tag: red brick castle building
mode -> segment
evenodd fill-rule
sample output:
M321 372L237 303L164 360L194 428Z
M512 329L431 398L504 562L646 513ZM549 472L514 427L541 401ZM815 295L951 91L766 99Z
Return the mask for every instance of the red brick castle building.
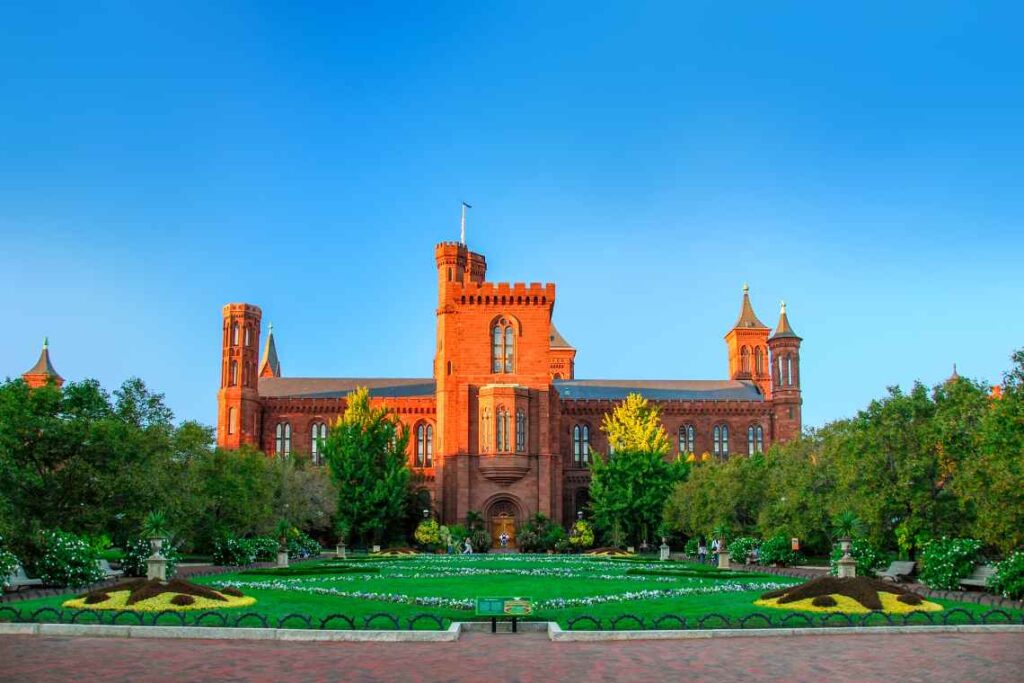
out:
M445 523L463 522L468 511L481 511L495 536L503 530L513 535L517 522L538 511L566 524L587 504L591 450L606 451L607 444L599 428L603 416L633 391L658 404L675 453L706 453L722 458L759 452L773 442L791 439L801 431L800 338L791 330L784 306L774 333L756 318L745 286L740 315L725 339L728 350L729 380L595 380L575 379L575 348L561 336L551 321L557 292L554 284L487 282L485 258L460 243L440 243L435 250L438 282L437 345L431 378L293 378L283 376L271 327L260 356L261 309L246 303L229 304L223 307L222 372L218 403L218 443L225 448L253 444L268 454L308 453L317 463L319 443L346 408L346 394L358 386L368 387L374 400L391 408L410 429L409 461L419 485L429 493L434 509Z

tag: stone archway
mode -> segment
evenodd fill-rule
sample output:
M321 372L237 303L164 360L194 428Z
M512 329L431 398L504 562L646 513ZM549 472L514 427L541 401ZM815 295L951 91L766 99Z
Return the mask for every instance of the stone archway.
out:
M524 513L521 503L512 496L502 495L493 498L483 506L485 521L492 540L492 549L501 547L500 538L503 533L508 534L508 548L516 548L516 541L517 529L524 519Z

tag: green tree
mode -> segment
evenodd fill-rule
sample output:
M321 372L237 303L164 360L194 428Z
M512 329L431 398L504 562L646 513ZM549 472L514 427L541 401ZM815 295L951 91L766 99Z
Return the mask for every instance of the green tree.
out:
M359 388L348 395L346 412L331 431L323 447L323 453L339 492L337 515L357 541L379 542L389 534L400 531L407 503L410 477L406 454L409 435L408 430L387 407L371 407L368 389Z
M753 458L735 457L725 461L710 460L692 468L687 479L675 484L665 508L664 519L669 528L689 536L701 536L708 538L715 528L726 527L733 536L753 533L764 498L766 461L762 455Z
M960 463L960 473L955 482L955 490L973 512L972 530L974 535L1008 555L1015 549L1024 547L1024 350L1018 350L1012 356L1013 366L1004 376L1001 398L987 399L988 405L982 418L979 431L980 435L977 452Z
M594 451L591 468L590 503L595 526L608 538L622 534L627 540L638 541L650 538L662 520L665 504L675 483L684 479L690 467L678 457L670 463L666 460L669 444L657 407L650 404L638 394L631 394L604 419L602 429L608 436L613 455L604 456Z

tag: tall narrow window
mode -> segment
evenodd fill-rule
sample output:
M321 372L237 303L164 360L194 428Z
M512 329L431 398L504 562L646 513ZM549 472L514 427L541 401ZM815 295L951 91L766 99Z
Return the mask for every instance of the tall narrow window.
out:
M275 433L275 455L282 456L290 455L291 451L291 427L289 423L285 422L276 424Z
M764 371L764 367L763 360L764 360L763 351L762 347L756 346L754 352L754 366L756 375L762 375Z
M228 413L228 434L234 434L237 430L237 415L236 408L230 406Z
M590 440L589 425L584 424L582 427L582 464L585 465L589 464L590 444Z
M786 376L787 380L786 383L791 386L795 384L793 360L793 356L786 356Z
M751 455L763 452L763 428L759 425L753 425L748 428L748 453Z
M233 323L232 328L232 340L231 342L233 346L237 346L239 342L239 327L238 323Z
M679 453L682 454L693 453L695 450L694 440L695 442L695 429L693 425L681 425L678 433Z
M232 360L230 364L230 386L237 386L238 382L238 363L236 360Z
M509 413L507 409L503 407L499 407L496 412L496 439L495 443L497 452L508 452L510 449L510 442L511 436L510 432Z
M716 425L713 429L713 445L714 455L721 459L726 459L729 455L729 429L727 425Z
M491 434L491 416L489 408L485 408L482 417L482 429L481 434L482 452L490 452Z
M750 360L749 356L750 352L748 347L744 345L741 348L740 357L741 355L741 371L745 373L750 373Z
M317 465L323 464L322 446L327 437L327 424L320 422L314 422L311 427L311 461Z
M515 368L515 330L513 324L507 318L501 318L494 325L492 329L492 373L513 373Z
M250 328L247 324L244 331L244 343L246 347L251 346L250 332Z
M573 461L575 466L579 467L583 467L587 465L589 461L590 446L589 441L589 426L585 424L578 424L573 427Z
M573 461L576 466L581 465L581 429L580 425L575 425L573 428Z
M525 412L521 409L516 412L516 451L520 453L525 452L526 448L527 433L526 416Z
M416 435L415 467L432 467L432 445L433 429L431 424L421 423L417 426Z

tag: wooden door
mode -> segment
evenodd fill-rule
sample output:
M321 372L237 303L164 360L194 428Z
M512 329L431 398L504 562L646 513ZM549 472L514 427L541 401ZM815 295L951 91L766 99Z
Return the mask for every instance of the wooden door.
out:
M500 538L503 533L507 534L509 539L508 543L508 547L515 547L515 518L506 514L502 514L492 519L492 546L496 548L501 548Z

